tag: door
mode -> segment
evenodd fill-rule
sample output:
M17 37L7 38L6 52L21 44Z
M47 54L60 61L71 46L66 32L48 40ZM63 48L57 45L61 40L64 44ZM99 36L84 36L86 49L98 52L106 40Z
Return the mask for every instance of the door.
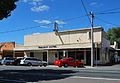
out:
M43 61L46 61L47 63L47 52L43 52Z
M91 51L87 51L86 56L86 65L91 65Z

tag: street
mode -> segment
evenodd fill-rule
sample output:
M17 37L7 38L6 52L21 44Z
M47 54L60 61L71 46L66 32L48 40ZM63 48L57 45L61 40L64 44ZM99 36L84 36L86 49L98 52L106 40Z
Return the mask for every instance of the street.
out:
M120 68L118 64L117 66L103 67L86 68L75 68L71 67L65 68L61 68L52 66L44 67L35 66L31 67L27 66L0 66L0 82L3 83L9 83L7 82L16 83L89 83L87 82L92 83L120 83Z

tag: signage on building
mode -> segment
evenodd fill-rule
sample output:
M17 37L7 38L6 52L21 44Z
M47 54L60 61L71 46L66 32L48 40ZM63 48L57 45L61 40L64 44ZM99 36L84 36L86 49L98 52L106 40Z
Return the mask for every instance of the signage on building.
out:
M40 46L37 48L56 48L58 46L52 45L50 46Z

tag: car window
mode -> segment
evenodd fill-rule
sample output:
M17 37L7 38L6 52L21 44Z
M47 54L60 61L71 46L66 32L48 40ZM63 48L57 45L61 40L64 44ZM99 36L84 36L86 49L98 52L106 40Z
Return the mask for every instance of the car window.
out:
M6 60L16 60L13 58L6 58Z
M39 59L37 59L37 61L42 61Z
M38 59L34 58L31 60L38 61L36 60Z
M27 58L24 60L31 60L31 58Z

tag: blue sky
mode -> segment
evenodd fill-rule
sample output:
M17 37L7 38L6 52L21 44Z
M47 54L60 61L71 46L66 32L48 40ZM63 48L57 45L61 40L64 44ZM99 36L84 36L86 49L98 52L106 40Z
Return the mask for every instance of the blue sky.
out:
M90 23L87 16L84 15L86 15L85 11L81 2L81 0L20 0L15 4L17 4L17 8L13 11L12 12L11 16L6 19L1 20L0 25L1 30L0 31L0 42L7 42L16 41L14 42L23 44L24 42L24 35L26 35L35 33L39 33L50 32L54 30L53 25L52 23L56 21L59 25L59 29L62 30L68 30L75 29L86 28L90 27ZM115 9L111 11L114 12L120 12L120 8L119 3L120 5L120 0L83 0L85 6L88 12L93 11L95 15L94 24L94 26L103 26L105 31L106 31L110 28L114 27L119 26L120 22L120 13L108 14L99 14L96 12L104 13L108 12L105 10ZM30 29L17 31L15 32L8 33L8 31L30 28L32 29ZM70 19L72 18L77 18L75 19ZM103 19L105 21L102 21ZM108 21L107 22L107 23L104 22ZM41 27L36 27L39 26ZM1 33L4 32L6 33ZM101 18L102 20L100 20ZM119 9L116 9L117 8Z

